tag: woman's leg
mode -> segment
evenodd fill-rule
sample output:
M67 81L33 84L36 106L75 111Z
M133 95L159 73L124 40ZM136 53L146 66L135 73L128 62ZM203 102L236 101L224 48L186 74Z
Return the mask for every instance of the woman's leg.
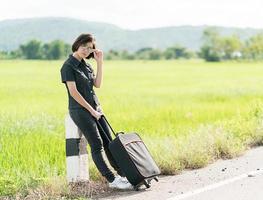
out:
M96 121L87 110L83 109L76 109L74 110L70 110L70 115L72 119L78 127L83 133L89 144L91 148L91 150L92 158L95 164L99 171L109 182L113 181L115 177L113 173L108 166L103 156L103 150L104 152L103 146L103 142L100 136L97 126Z
M102 126L103 130L102 130L100 126L98 124L98 127L101 137L103 141L103 144L105 152L109 161L111 165L114 169L119 175L124 177L125 176L121 169L120 168L117 164L108 148L109 142L112 141L111 133L106 121L105 120L105 119L101 117L97 122L98 123ZM107 137L105 135L106 133ZM103 131L104 129L104 133Z

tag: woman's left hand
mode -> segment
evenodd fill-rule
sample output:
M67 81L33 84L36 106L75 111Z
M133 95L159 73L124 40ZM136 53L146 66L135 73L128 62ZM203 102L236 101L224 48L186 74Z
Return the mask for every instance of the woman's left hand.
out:
M97 63L100 62L104 61L103 60L103 54L102 50L97 49L93 52L94 56L94 60L95 59Z

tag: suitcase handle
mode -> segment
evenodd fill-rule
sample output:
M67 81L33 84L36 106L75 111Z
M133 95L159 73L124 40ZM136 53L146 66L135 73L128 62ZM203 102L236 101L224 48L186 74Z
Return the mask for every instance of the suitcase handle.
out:
M116 138L117 136L117 135L108 121L105 116L105 115L100 116L103 118L104 118L104 119L109 127L110 127L111 130L115 136Z
M114 135L116 137L119 135L115 133L115 132L106 118L105 115L101 115L101 118L103 118L108 126L110 127L110 129ZM108 139L110 142L110 140L105 132L103 128L100 124L98 120L96 121L99 123L97 123L100 127L102 130L104 134ZM122 133L124 132L119 132Z
M105 116L106 115L102 115L102 116L105 120L107 124L110 128L116 138L119 134L124 134L126 133L122 131L115 133L115 132L108 121L107 120Z

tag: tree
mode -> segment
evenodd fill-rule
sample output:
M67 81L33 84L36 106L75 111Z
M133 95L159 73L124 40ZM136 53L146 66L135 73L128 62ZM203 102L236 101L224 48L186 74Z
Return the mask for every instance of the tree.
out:
M173 49L169 48L167 48L164 52L163 54L165 59L174 59L174 53Z
M48 59L53 60L60 59L66 56L71 53L71 46L69 44L62 42L64 41L58 40L54 40L49 43L45 43L42 47L41 51L42 53L42 58L44 59Z
M203 33L203 37L204 43L202 47L201 46L200 56L206 60L207 61L219 61L221 60L223 55L222 48L222 41L219 34L216 29L212 28L206 28Z
M149 52L154 48L148 47L144 47L146 48L142 48L136 51L135 53L135 57L138 59L149 59Z
M149 59L154 60L159 60L162 56L162 52L158 49L153 49L149 51Z
M116 59L118 59L120 56L118 51L110 49L106 54L105 58L109 60Z
M233 36L223 37L222 40L222 51L224 52L223 59L228 60L236 58L238 58L238 52L240 52L241 51L242 43L237 35L231 35Z
M247 40L244 47L242 52L243 52L245 58L250 59L256 60L263 59L263 33L261 33L254 36L253 36Z
M49 59L50 57L50 48L51 48L49 43L45 43L42 47L41 50L43 60L44 59Z
M51 60L58 59L59 59L63 57L65 52L65 45L63 41L59 40L55 40L49 43L50 44L45 44L43 48L44 48L44 51L47 59L53 59Z
M126 50L122 50L120 53L120 57L121 59L132 60L134 59L134 55L130 53Z
M72 52L71 45L67 43L64 43L64 50L63 54L66 56L67 56Z
M23 56L28 59L40 59L42 58L41 49L41 42L37 40L32 40L23 45L19 45L21 46L19 47L21 51Z
M8 57L8 52L6 51L0 51L0 59L7 59Z
M186 48L179 45L174 45L176 46L168 47L164 52L164 57L167 59L171 59L186 58L190 58L192 55Z

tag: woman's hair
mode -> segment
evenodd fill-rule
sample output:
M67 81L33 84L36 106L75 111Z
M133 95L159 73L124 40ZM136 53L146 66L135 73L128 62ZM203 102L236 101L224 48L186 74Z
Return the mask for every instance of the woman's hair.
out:
M87 34L82 34L78 36L72 45L72 52L73 52L77 51L80 46L85 44L89 42L92 42L93 44L93 49L96 49L95 40L95 38L91 35L93 34L89 34L89 33ZM86 57L87 59L94 58L94 54L92 53L90 53L88 57Z

